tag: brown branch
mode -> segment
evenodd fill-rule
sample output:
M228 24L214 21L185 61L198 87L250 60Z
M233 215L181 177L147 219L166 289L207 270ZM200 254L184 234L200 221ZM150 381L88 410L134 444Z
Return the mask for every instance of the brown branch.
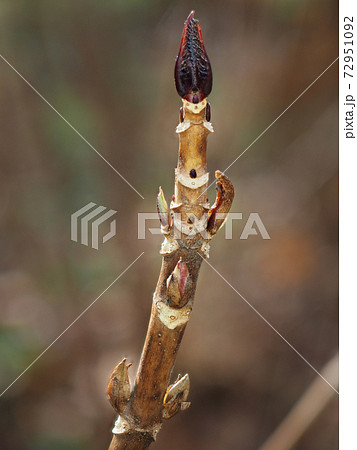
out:
M209 61L204 49L199 25L191 13L185 24L175 75L179 93L183 98L183 105L180 112L180 123L176 130L180 139L178 163L175 173L175 194L169 208L160 187L157 205L164 241L161 248L163 257L161 269L153 300L150 322L133 389L131 391L128 375L128 366L125 359L113 370L108 387L108 396L113 407L119 415L114 428L110 450L131 449L145 449L155 440L164 420L188 408L189 375L178 377L174 384L169 384L178 349L191 314L200 266L203 258L208 257L210 240L222 225L233 201L234 191L232 184L220 171L216 172L218 193L216 202L211 209L206 196L208 177L206 162L206 138L213 130L210 120L210 109L206 97L210 91L211 77ZM205 64L205 70L200 72L203 60Z
M336 394L336 389L338 389L339 379L338 353L322 368L321 375L329 381L329 386L323 378L318 375L291 410L278 427L261 447L259 450L288 450L294 448L306 431L323 411Z

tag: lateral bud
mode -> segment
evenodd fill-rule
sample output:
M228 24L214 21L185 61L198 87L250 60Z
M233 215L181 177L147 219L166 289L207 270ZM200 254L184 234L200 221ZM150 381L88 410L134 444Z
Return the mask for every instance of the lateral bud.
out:
M161 186L160 185L156 204L160 222L163 228L167 230L171 225L170 211Z
M169 305L176 308L181 308L186 305L189 295L191 284L191 279L186 263L180 258L176 265L174 270L168 278L167 281L167 293Z
M216 234L223 225L227 218L234 198L234 188L230 180L221 172L218 170L214 173L217 180L216 184L217 192L216 201L208 213L207 231L212 235Z
M163 418L168 419L172 417L180 411L187 409L191 403L186 401L188 397L190 386L189 374L185 374L182 378L180 374L174 384L169 386L166 392L163 402L164 409L163 410Z
M126 358L124 358L114 369L111 374L108 385L107 394L109 401L114 409L118 414L122 413L130 397L131 393L130 381L128 374L128 369L132 364L126 364Z

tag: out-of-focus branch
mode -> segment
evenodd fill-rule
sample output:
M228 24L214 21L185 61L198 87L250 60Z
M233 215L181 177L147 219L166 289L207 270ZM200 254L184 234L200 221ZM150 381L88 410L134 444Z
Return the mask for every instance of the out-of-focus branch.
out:
M332 398L336 396L336 392L318 375L316 378L276 430L268 439L259 450L288 450L293 448L305 432L324 409ZM336 354L324 367L321 373L336 390L338 387L339 372L338 367L338 354Z
M155 440L164 420L188 408L189 375L180 376L169 386L170 378L182 337L191 314L200 266L203 258L208 257L210 241L222 225L233 201L234 191L232 184L223 173L216 171L218 195L215 203L211 209L206 196L208 177L206 159L206 138L213 130L210 120L210 107L206 99L211 90L212 82L211 68L203 43L200 27L192 11L185 24L180 49L175 68L175 80L178 93L182 97L183 105L180 111L180 122L176 130L180 140L178 162L175 172L175 193L169 208L161 188L157 200L157 207L164 239L161 249L163 257L159 278L154 295L149 326L133 389L129 386L128 367L125 358L112 372L108 387L108 394L111 405L119 415L114 428L110 450L133 449L145 449Z

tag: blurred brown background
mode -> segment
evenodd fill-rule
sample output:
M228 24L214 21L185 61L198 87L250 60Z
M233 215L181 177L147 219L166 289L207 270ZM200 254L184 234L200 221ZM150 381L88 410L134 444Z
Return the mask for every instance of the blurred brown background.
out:
M105 397L109 373L124 355L132 362L131 376L136 373L161 260L158 252L162 237L148 234L146 240L137 240L137 212L153 212L159 184L170 199L179 142L175 132L180 104L173 82L173 70L184 21L191 9L196 9L215 78L210 100L215 133L209 137L208 157L211 180L215 169L223 170L312 82L338 55L338 1L320 0L163 1L48 1L2 0L0 7L0 53L118 170L145 196L144 201L118 176L4 61L0 60L1 193L0 354L0 391L7 387L143 250L144 256L0 398L0 446L2 450L64 450L105 449L110 441L113 412ZM338 68L335 63L297 103L227 171L237 191L232 211L243 213L243 220L233 222L233 241L225 240L223 231L212 244L210 262L319 371L335 353L338 345L337 254L338 232L337 214ZM165 423L154 449L257 449L276 428L317 375L294 352L212 269L203 263L193 314L182 344L173 376L188 372L191 378L190 409ZM118 211L118 234L97 251L70 240L70 215L91 201ZM338 448L337 395L298 443L296 449L327 450ZM242 241L239 237L250 212L259 212L272 240L254 236ZM212 203L215 195L213 186L208 194Z

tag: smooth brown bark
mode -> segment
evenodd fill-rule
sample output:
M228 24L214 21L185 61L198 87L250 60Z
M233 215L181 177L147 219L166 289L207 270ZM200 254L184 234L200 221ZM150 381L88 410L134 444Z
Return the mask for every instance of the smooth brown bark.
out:
M146 338L134 386L128 399L124 399L120 391L115 393L111 384L115 380L116 385L125 386L125 381L119 379L128 375L112 375L108 391L112 405L123 405L115 408L120 415L119 426L115 428L110 450L129 449L133 448L142 449L146 448L154 441L164 419L170 417L188 406L186 399L188 392L187 377L173 389L173 398L166 400L170 395L169 383L178 350L192 309L199 271L203 258L208 257L208 243L223 222L223 218L215 219L216 213L227 214L233 199L234 191L230 182L223 174L217 172L219 191L215 205L211 209L206 200L207 178L206 159L206 140L210 126L205 120L206 102L195 106L184 101L184 125L178 128L180 139L179 156L175 184L175 197L170 209L165 210L165 201L161 202L162 229L165 239L162 247L163 259L158 282L154 295L151 315ZM180 279L178 264L184 264L187 271L186 279ZM190 175L193 168L197 175L194 179ZM184 290L179 291L179 286L184 282ZM205 229L201 234L197 223ZM207 223L212 224L207 232ZM196 185L190 186L191 179ZM195 109L202 108L196 114ZM120 369L117 374L124 373Z

